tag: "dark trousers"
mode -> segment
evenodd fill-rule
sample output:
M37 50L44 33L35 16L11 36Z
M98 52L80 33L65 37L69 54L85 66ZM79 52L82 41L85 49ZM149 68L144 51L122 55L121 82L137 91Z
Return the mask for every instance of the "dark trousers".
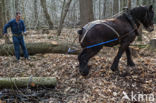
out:
M20 58L20 45L23 51L25 59L26 58L28 58L29 54L28 56L27 48L26 48L24 40L23 35L18 35L20 36L14 36L12 37L13 39L14 48L15 52L16 59L19 60Z

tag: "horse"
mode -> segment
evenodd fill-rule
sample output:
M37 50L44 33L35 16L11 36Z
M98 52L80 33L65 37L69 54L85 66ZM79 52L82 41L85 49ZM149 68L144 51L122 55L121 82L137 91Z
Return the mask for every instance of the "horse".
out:
M90 68L88 65L89 60L94 56L101 50L103 46L112 47L119 44L120 45L118 51L117 55L115 57L113 62L111 66L111 70L114 72L119 72L118 65L120 59L123 53L126 52L127 60L127 65L130 66L135 66L135 65L132 59L130 50L129 45L135 40L136 36L140 35L138 32L138 30L141 24L142 24L146 31L151 32L154 30L154 22L153 24L154 13L153 6L151 5L147 6L139 6L128 10L117 17L115 18L109 19L105 19L99 23L92 23L92 24L95 24L92 27L91 25L88 31L85 26L79 30L77 31L79 35L79 40L82 50L80 54L78 55L79 67L79 71L82 76L87 76L89 73ZM119 38L117 40L106 44L102 45L95 46L91 48L85 48L88 46L93 45L110 40L115 39L115 38ZM91 23L87 24L89 26Z

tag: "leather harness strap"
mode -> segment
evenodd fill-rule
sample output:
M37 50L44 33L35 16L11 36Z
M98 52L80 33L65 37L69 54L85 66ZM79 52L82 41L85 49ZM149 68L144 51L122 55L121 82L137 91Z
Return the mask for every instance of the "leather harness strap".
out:
M119 41L123 38L130 34L130 33L135 32L137 36L138 34L139 36L138 28L134 20L129 11L128 11L124 13L126 16L126 17L131 25L133 29L133 30L129 32L122 36L120 36L118 32L112 27L105 22L102 22L100 23L106 26L114 32L117 36ZM86 29L86 31L83 36L81 40L80 39L80 43L82 43L84 39L85 38L87 33L91 28L90 29ZM139 21L138 20L138 22L139 22ZM88 26L89 26L89 25L88 24Z
M106 23L104 22L100 23L106 26L110 29L117 35L117 36L119 40L120 36L118 32L112 27ZM89 30L87 29L80 42L81 43L82 43L86 35Z
M112 30L118 37L119 39L120 36L118 32L112 27L104 22L101 24L103 24Z
M129 11L128 11L125 13L126 17L134 30L135 30L136 35L140 35L139 34L136 23L135 22ZM139 21L138 20L138 22L139 22Z

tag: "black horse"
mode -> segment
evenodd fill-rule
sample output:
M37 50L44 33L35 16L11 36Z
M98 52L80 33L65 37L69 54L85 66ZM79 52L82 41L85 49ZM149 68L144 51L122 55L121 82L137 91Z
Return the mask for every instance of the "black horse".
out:
M83 28L78 31L79 37L79 41L82 41L80 44L83 49L81 53L80 53L78 57L79 63L79 70L81 74L81 75L86 76L89 74L89 68L88 63L89 59L98 53L103 46L107 46L110 47L120 44L120 46L117 55L114 59L114 61L111 67L111 70L114 71L119 71L118 68L118 64L121 57L124 51L126 51L127 61L127 65L130 66L135 66L135 65L131 57L130 47L129 49L129 47L130 43L134 41L137 35L139 35L138 31L137 30L142 23L144 27L147 31L152 32L154 29L153 21L154 15L153 6L151 5L149 6L140 6L127 11L128 12L125 12L121 15L116 18L112 19L107 19L102 22L104 23L100 23L95 25L85 34L85 32L87 31ZM117 40L107 44L97 46L90 48L85 48L88 46L96 44L110 40L114 39L117 38L119 39ZM113 31L114 29L119 35L118 35ZM82 40L84 34L85 36L83 40ZM108 25L110 26L111 28L109 28ZM107 24L107 25L103 25L106 24Z

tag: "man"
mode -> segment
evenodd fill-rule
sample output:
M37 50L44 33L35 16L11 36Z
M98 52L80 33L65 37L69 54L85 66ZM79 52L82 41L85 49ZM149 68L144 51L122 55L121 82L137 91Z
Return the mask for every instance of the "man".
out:
M17 60L21 59L20 58L20 45L22 49L24 54L25 59L28 59L29 56L28 55L27 49L25 45L24 39L22 34L26 34L26 30L25 28L24 21L19 18L21 18L21 14L20 12L16 12L16 18L12 20L11 20L6 24L5 25L3 29L3 33L7 38L8 36L7 32L7 28L9 28L10 26L11 30L11 31L13 35L12 37L14 46L15 54Z

